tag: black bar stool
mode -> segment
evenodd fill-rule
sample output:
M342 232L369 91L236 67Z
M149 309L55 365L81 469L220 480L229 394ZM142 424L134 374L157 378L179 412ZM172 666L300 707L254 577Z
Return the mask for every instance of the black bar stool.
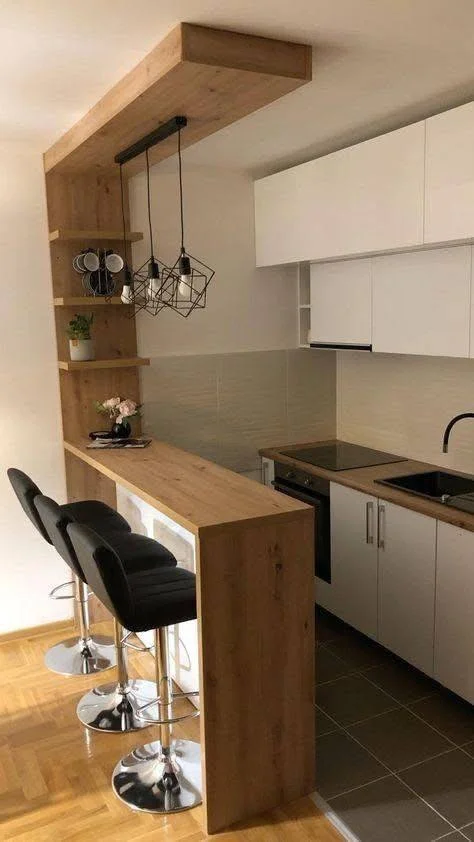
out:
M54 588L49 595L54 599L74 599L77 605L79 626L79 636L62 641L46 651L45 660L46 665L50 670L63 675L80 675L100 672L115 666L114 640L110 637L103 635L90 636L88 601L88 589L71 564L66 560L73 572L73 579ZM67 504L59 507L65 517L87 524L100 530L102 534L110 535L131 533L131 529L126 520L117 512L107 505L99 501L92 500ZM27 474L17 468L9 468L7 473L14 491L25 513L42 537L50 544L53 544L35 506L35 499L42 494L40 489ZM62 591L67 586L72 586L72 593L64 595Z
M91 529L72 522L67 530L80 564L93 591L115 616L121 625L134 632L155 630L156 686L159 711L160 741L142 745L120 760L113 773L112 784L115 794L133 809L156 813L168 813L189 809L201 803L201 754L199 744L186 740L173 740L171 736L171 724L189 716L173 717L172 710L173 695L187 696L192 694L173 694L169 662L167 627L196 618L196 597L195 574L179 567L161 567L134 572L127 572L118 553ZM151 705L146 705L140 714L148 721L155 721L145 712ZM190 716L199 715L195 711Z
M87 727L104 732L122 733L140 729L151 723L138 716L139 709L156 699L156 688L153 682L140 679L129 679L126 648L145 650L129 640L131 634L114 618L114 633L116 657L118 670L118 682L101 685L87 692L78 703L77 714L80 721ZM159 566L176 567L177 562L174 556L160 543L148 537L132 533L116 533L107 535L107 541L119 554L126 571L148 570ZM67 531L67 526L74 521L55 501L43 495L35 497L35 506L50 540L58 552L86 588L86 576L78 560ZM158 710L155 703L150 714L155 720L158 716ZM96 532L101 529L97 524Z

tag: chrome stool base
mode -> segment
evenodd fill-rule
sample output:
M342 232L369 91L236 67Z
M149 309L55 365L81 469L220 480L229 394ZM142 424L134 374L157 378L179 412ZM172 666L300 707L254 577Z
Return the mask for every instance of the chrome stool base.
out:
M120 685L116 683L106 684L96 687L84 695L79 702L77 708L77 715L82 724L91 729L103 732L124 733L142 729L150 724L144 720L137 717L137 713L140 707L147 705L156 697L156 683L144 680L129 680L125 686L125 690L120 690ZM158 717L158 704L146 709L152 711L152 715Z
M117 797L131 808L140 811L163 814L187 810L199 805L202 801L201 749L198 743L186 740L173 740L169 753L165 754L159 741L140 746L128 755L122 758L115 768L112 777L112 787Z
M107 636L98 635L85 640L76 637L65 640L55 645L46 652L44 660L47 668L56 673L70 676L94 674L116 666L116 658L113 639Z

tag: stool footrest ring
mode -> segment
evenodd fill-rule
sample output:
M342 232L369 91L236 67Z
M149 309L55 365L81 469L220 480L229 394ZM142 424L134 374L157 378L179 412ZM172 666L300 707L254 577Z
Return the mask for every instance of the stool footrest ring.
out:
M136 715L138 719L149 724L161 725L174 724L190 718L194 718L200 715L200 711L198 710L178 716L169 718L163 719L148 717L143 714L143 708L141 708L137 711ZM143 707L148 707L150 703Z
M49 598L56 600L67 599L75 599L75 593L68 594L62 595L59 592L64 588L70 586L74 588L75 582L72 580L63 583L55 587L51 590L49 594Z

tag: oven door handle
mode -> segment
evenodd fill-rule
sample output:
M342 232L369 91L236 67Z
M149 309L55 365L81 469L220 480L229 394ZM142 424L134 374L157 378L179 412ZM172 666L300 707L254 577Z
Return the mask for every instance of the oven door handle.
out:
M296 499L314 506L319 507L321 500L319 496L315 496L298 491L274 479L272 482L274 489Z

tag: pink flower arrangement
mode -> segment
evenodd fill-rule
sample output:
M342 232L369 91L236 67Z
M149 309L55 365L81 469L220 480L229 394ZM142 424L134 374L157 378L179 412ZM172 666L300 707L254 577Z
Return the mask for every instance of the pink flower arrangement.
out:
M123 399L117 396L108 399L102 402L96 402L95 406L97 411L102 414L106 414L118 424L129 418L139 415L141 405L130 399Z

